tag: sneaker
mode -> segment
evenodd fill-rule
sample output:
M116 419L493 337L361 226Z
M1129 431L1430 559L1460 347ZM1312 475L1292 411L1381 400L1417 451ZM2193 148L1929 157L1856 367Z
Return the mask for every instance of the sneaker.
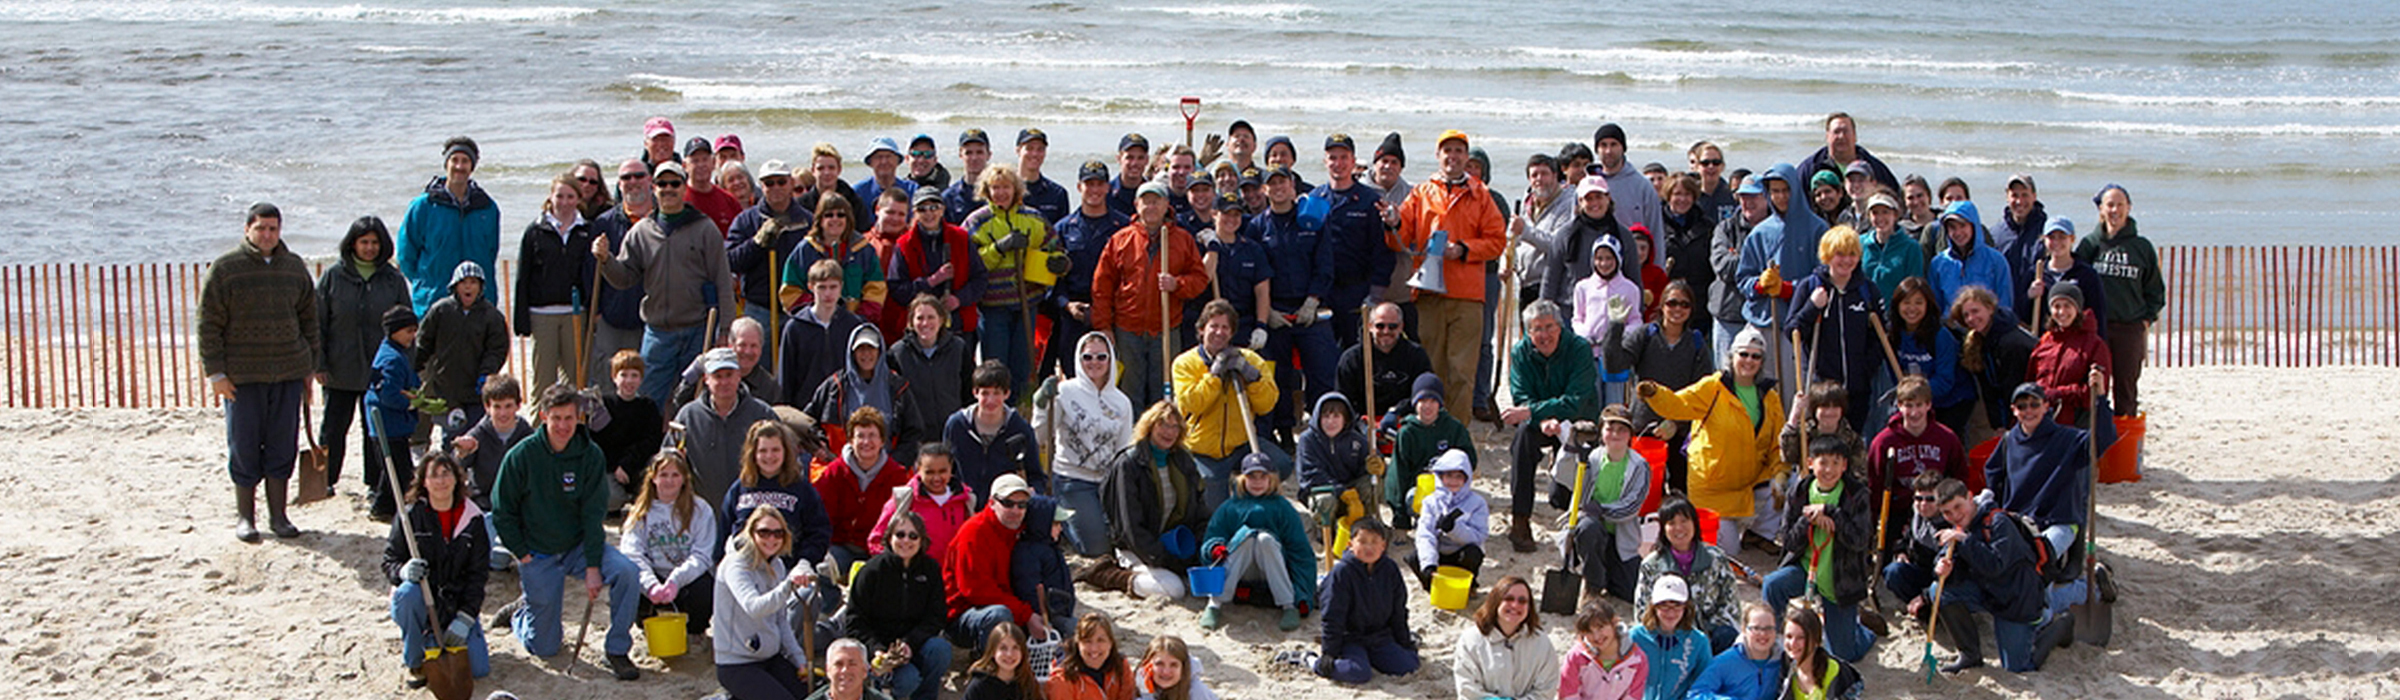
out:
M1211 605L1205 608L1199 615L1199 626L1205 630L1215 630L1222 627L1221 610L1218 606Z
M1301 625L1301 616L1299 610L1294 607L1284 607L1278 624L1278 628L1283 631L1288 632L1295 630Z
M640 672L627 655L608 655L607 659L609 666L617 680L624 681L630 681L637 680L640 676Z
M496 631L505 633L512 629L514 616L524 607L525 600L521 597L505 604L495 612L491 622L487 626Z
M1953 675L1972 669L1983 667L1986 663L1980 658L1969 658L1963 657L1957 661L1942 666L1938 669L1942 674Z

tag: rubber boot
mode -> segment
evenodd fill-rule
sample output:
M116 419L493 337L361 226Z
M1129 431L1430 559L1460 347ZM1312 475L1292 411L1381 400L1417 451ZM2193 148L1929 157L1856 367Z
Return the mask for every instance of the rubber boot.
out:
M255 525L256 494L257 486L241 486L237 485L235 489L237 518L234 527L234 534L237 539L246 543L257 543L262 539Z
M303 533L287 519L286 509L289 490L289 479L267 479L265 483L266 489L266 501L269 518L269 529L277 538L288 539L299 537Z
M1517 553L1529 553L1537 550L1538 546L1533 537L1532 532L1530 515L1519 515L1512 518L1512 522L1507 536L1511 546Z
M1956 673L1984 665L1980 644L1982 633L1980 622L1965 605L1949 604L1940 609L1938 624L1951 638L1953 647L1959 652L1959 660L1940 668L1943 673Z

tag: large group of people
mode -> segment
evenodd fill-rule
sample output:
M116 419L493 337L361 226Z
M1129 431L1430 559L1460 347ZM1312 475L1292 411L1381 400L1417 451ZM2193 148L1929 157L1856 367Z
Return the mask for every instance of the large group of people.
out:
M1210 697L1186 640L1161 635L1137 658L1119 648L1111 619L1078 603L1078 590L1197 601L1203 631L1255 605L1321 649L1296 661L1337 684L1416 671L1422 628L1409 624L1409 589L1464 575L1483 599L1451 649L1460 698L1855 697L1860 659L1891 630L1869 602L1888 592L1910 616L1941 615L1965 670L1982 664L1979 613L1989 617L2007 670L2032 672L2065 637L2088 510L2090 426L2136 412L2145 334L2165 301L2156 252L2136 231L2125 187L2100 187L2088 233L2046 210L2030 175L2010 176L2001 216L1982 221L1963 181L1902 177L1858 143L1857 122L1840 112L1824 119L1826 147L1793 163L1728 171L1722 146L1694 143L1686 172L1626 161L1627 132L1608 123L1590 141L1527 157L1516 207L1490 186L1492 159L1459 130L1435 137L1436 167L1411 185L1401 134L1362 155L1346 133L1323 139L1323 184L1309 185L1296 141L1237 122L1198 151L1129 134L1066 187L1043 175L1049 136L1024 128L1004 163L981 128L961 133L955 174L930 134L868 143L865 178L846 183L841 150L820 142L802 160L753 162L736 135L683 141L665 117L646 122L638 154L613 168L586 159L552 179L521 237L507 302L498 301L499 206L474 180L480 147L464 136L443 143L443 166L395 229L361 216L317 280L281 236L282 213L262 202L204 282L198 344L213 390L225 399L238 539L262 540L254 503L264 489L269 534L300 537L287 512L299 418L312 390L323 390L322 443L345 446L352 416L363 417L368 510L394 524L384 566L412 672L435 646L461 646L488 673L483 627L506 629L537 657L560 653L567 581L608 612L603 651L617 679L635 680L634 622L671 609L712 640L718 682L735 698L801 698L823 673L836 697L935 697L960 657L965 697ZM1497 546L1534 553L1536 522L1571 511L1555 528L1574 581L1573 643L1560 654L1543 632L1534 572L1485 572ZM485 617L485 580L512 571L523 593ZM1506 455L1483 454L1473 424L1503 431ZM531 362L503 374L513 337L531 345ZM1749 548L1775 559L1763 577L1735 556ZM1994 434L1992 457L1970 465L1964 447Z

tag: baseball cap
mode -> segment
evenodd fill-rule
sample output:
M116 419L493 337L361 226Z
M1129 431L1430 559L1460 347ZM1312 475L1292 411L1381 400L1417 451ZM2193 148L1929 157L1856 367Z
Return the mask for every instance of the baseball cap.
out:
M1668 602L1687 603L1689 599L1689 586L1680 576L1669 574L1660 577L1653 586L1650 599L1654 604L1660 602Z
M1293 149L1296 155L1296 146L1293 145L1292 140L1288 135L1279 134L1270 137L1265 140L1260 150L1262 153L1271 152L1275 146L1279 144L1289 148Z
M1016 144L1021 146L1032 141L1039 140L1047 145L1047 137L1045 133L1037 128L1025 128L1020 131L1016 139Z
M1662 163L1656 162L1649 162L1643 166L1639 171L1645 175L1656 173L1664 174L1669 171Z
M1449 129L1440 133L1436 140L1437 148L1442 144L1454 139L1461 141L1463 145L1471 145L1467 135L1462 131L1455 129Z
M741 139L736 135L728 133L720 136L714 141L714 148L717 150L724 150L730 148L739 151L745 151Z
M1271 458L1263 453L1253 451L1242 459L1240 473L1245 476L1254 472L1265 472L1272 473L1274 469Z
M782 160L767 160L760 167L757 177L762 180L772 177L792 177L792 172L788 164Z
M1862 159L1854 161L1845 168L1844 177L1853 176L1861 176L1872 177L1874 173L1870 164L1866 161Z
M1163 198L1171 196L1171 190L1165 183L1155 180L1144 182L1137 190L1137 196L1158 196Z
M2034 178L2028 173L2019 172L2010 175L2007 181L2007 187L2013 187L2021 184L2030 191L2038 191Z
M2072 221L2063 217L2051 217L2045 228L2044 235L2046 236L2054 233L2058 233L2073 237L2076 232Z
M1274 165L1269 167L1264 171L1263 180L1271 180L1277 177L1281 177L1289 179L1297 177L1288 166Z
M2028 381L2017 386L2012 393L2010 400L2012 404L2023 399L2030 398L2047 402L2048 400L2047 392L2039 383Z
M919 133L914 135L909 143L910 148L913 149L920 144L924 145L931 148L937 145L933 138L928 133Z
M1888 193L1878 192L1868 198L1868 208L1871 210L1877 207L1883 207L1892 209L1896 211L1900 208L1897 203Z
M1355 152L1355 145L1352 137L1345 133L1335 133L1327 137L1324 142L1323 148L1328 151L1338 148L1347 149Z
M686 156L697 153L714 153L713 144L707 139L703 137L693 137L686 141L682 151Z
M675 128L668 118L661 116L649 118L646 122L644 128L645 138L654 137L661 134L672 136L675 132Z
M1763 186L1763 181L1757 177L1744 178L1742 185L1736 189L1735 195L1764 195L1766 192Z
M688 173L680 163L675 161L668 161L657 165L652 174L654 179L670 173L683 178L688 178Z
M1217 212L1237 212L1241 211L1242 203L1240 195L1237 189L1228 189L1217 193L1214 199Z
M1578 199L1587 194L1595 192L1606 194L1611 192L1604 177L1586 177L1577 185L1576 195Z
M975 128L970 128L962 131L959 140L959 145L962 147L971 143L980 143L988 146L990 142L989 138L984 130Z
M1240 172L1239 184L1245 186L1262 185L1264 181L1264 175L1260 168L1254 166L1242 168Z
M1237 119L1229 125L1227 132L1227 136L1231 136L1236 131L1246 130L1251 132L1255 136L1256 131L1246 119Z
M1109 179L1110 175L1106 164L1098 160L1088 160L1080 166L1078 173L1078 181L1105 180Z
M940 192L931 187L920 187L913 193L911 201L912 207L928 203L928 202L947 205Z
M735 351L731 348L715 348L703 353L701 360L704 372L713 372L721 370L739 370L740 366Z
M1149 143L1145 137L1138 133L1128 133L1121 137L1117 149L1120 153L1134 148L1149 149Z
M1031 490L1022 476L1014 473L1007 473L994 480L990 497L992 501L1004 500L1013 495L1021 492L1030 495Z

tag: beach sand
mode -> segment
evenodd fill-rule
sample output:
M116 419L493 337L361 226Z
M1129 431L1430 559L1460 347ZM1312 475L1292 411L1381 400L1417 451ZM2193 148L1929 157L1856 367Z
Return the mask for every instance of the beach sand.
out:
M2380 423L2400 414L2400 369L2155 369L2144 378L2150 414L2146 479L2101 487L2100 545L2123 585L2113 647L2061 649L2041 673L2022 677L1990 668L1924 683L1919 664L1922 632L1906 624L1875 648L1865 670L1869 697L2124 698L2400 698L2393 653L2400 650L2400 613L2391 602L2400 550L2400 436ZM365 517L353 456L342 496L296 510L304 538L246 546L230 538L221 416L209 411L0 411L0 490L17 495L0 513L0 561L12 598L0 627L8 685L41 696L288 698L425 697L402 690L398 632L385 617L389 591L378 566L387 528ZM1424 667L1410 676L1347 688L1268 662L1279 649L1313 649L1313 616L1298 634L1275 631L1271 609L1232 607L1224 629L1203 634L1194 622L1200 605L1085 593L1085 604L1114 615L1129 654L1158 634L1181 634L1204 662L1207 682L1222 695L1245 698L1430 698L1451 696L1449 648L1465 618L1415 602L1410 616L1424 643ZM501 688L528 698L698 698L715 690L706 639L692 639L692 654L665 664L635 649L646 675L634 684L608 680L596 628L580 660L541 660L526 656L512 638L492 635L495 672L479 684L477 698ZM1537 577L1553 554L1516 555L1503 544L1486 567L1486 582L1507 571ZM515 574L494 574L485 613L517 595ZM1505 486L1487 472L1477 483L1505 513ZM1565 619L1546 625L1560 650L1570 641ZM1544 505L1535 516L1546 524L1556 513Z

